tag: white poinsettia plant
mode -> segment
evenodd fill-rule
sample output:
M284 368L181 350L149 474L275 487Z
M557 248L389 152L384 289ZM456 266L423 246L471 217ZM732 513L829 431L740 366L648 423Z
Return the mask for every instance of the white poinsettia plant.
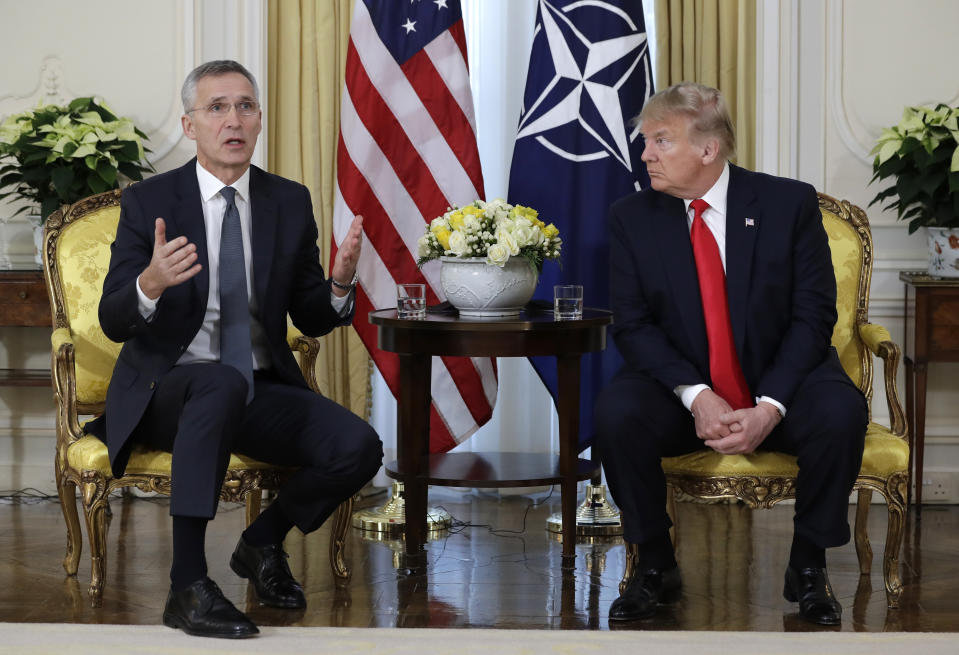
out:
M135 126L131 119L117 116L104 102L93 97L80 97L63 106L49 104L9 116L0 125L0 199L11 197L28 203L19 211L28 211L37 208L43 221L62 204L73 203L87 196L120 187L122 182L143 179L143 173L153 171L152 166L146 160L143 142L148 137Z
M538 216L538 212L531 208L507 203L500 198L489 202L478 200L467 206L450 208L442 215L432 220L418 243L418 266L443 256L462 258L485 257L488 264L503 267L511 256L523 257L538 271L542 270L543 262L548 259L559 259L562 243L558 229L552 224L545 224Z

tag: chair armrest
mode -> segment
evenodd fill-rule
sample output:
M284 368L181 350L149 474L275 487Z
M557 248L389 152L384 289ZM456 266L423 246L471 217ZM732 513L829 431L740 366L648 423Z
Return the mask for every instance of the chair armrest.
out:
M53 331L51 335L51 349L53 353L57 353L62 345L68 343L72 345L73 341L69 328L62 327Z
M859 333L862 341L872 354L882 359L884 366L884 382L888 408L890 413L891 430L896 436L905 439L907 435L907 430L905 416L899 397L896 382L897 371L901 357L900 347L893 341L887 329L880 325L871 323L859 323Z
M288 326L287 335L287 341L291 350L299 353L299 367L309 387L316 393L320 393L320 388L316 376L316 364L320 349L320 340L304 335L293 326Z
M51 335L51 371L54 394L57 406L57 435L58 451L63 459L66 455L66 446L84 436L79 423L76 408L77 393L76 388L75 347L71 332L67 327L55 329Z

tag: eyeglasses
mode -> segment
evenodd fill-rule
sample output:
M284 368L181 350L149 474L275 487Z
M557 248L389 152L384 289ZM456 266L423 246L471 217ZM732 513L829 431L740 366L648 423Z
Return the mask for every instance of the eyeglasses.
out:
M210 116L219 117L224 117L229 114L231 107L236 109L237 114L240 116L249 117L257 114L259 110L259 106L257 102L249 100L243 100L235 103L223 102L215 102L203 107L190 109L187 113L202 110L206 111Z

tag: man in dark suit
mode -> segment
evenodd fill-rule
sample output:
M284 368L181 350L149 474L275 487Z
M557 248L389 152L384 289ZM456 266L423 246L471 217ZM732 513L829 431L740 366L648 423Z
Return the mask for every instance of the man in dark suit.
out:
M634 620L655 614L658 605L676 598L682 585L670 538L661 458L709 448L726 455L769 449L797 455L799 467L793 541L785 576L784 597L798 602L803 619L830 626L840 622L841 610L826 575L825 549L849 542L848 497L860 466L867 419L866 400L844 372L830 341L837 314L835 277L814 189L807 184L745 170L727 163L735 150L735 136L724 100L717 90L684 82L660 92L648 101L639 117L651 187L616 202L610 210L613 335L626 363L596 401L596 438L611 491L622 512L626 540L639 546L639 568L623 593L610 607L610 621Z
M329 280L321 267L310 194L304 186L265 172L250 164L262 120L254 77L236 61L215 61L197 67L182 86L184 134L197 143L197 157L182 167L156 176L124 190L117 234L99 308L104 334L123 345L109 387L104 418L92 429L106 439L115 476L123 473L133 444L140 443L172 452L173 559L169 594L163 616L164 624L201 636L244 637L258 633L256 626L229 602L207 574L204 546L206 526L216 513L218 498L231 450L271 463L297 467L272 504L243 532L230 561L235 573L252 581L257 598L262 604L287 608L305 608L304 592L289 570L281 542L294 525L305 533L314 530L378 471L382 457L382 444L371 426L344 408L308 389L286 342L288 316L303 333L317 337L352 321L356 262L360 254L362 217L356 217L334 260Z

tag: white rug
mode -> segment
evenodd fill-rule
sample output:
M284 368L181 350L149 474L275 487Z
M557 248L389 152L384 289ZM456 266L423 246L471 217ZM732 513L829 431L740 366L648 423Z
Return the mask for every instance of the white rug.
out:
M691 632L622 631L617 632L517 630L264 627L257 638L242 640L198 639L162 626L0 623L0 653L15 655L195 655L249 653L261 655L313 654L350 655L354 654L419 655L563 655L631 653L681 655L741 655L749 653L765 655L919 655L954 655L959 652L959 635L950 633L860 633L844 632L798 633Z

